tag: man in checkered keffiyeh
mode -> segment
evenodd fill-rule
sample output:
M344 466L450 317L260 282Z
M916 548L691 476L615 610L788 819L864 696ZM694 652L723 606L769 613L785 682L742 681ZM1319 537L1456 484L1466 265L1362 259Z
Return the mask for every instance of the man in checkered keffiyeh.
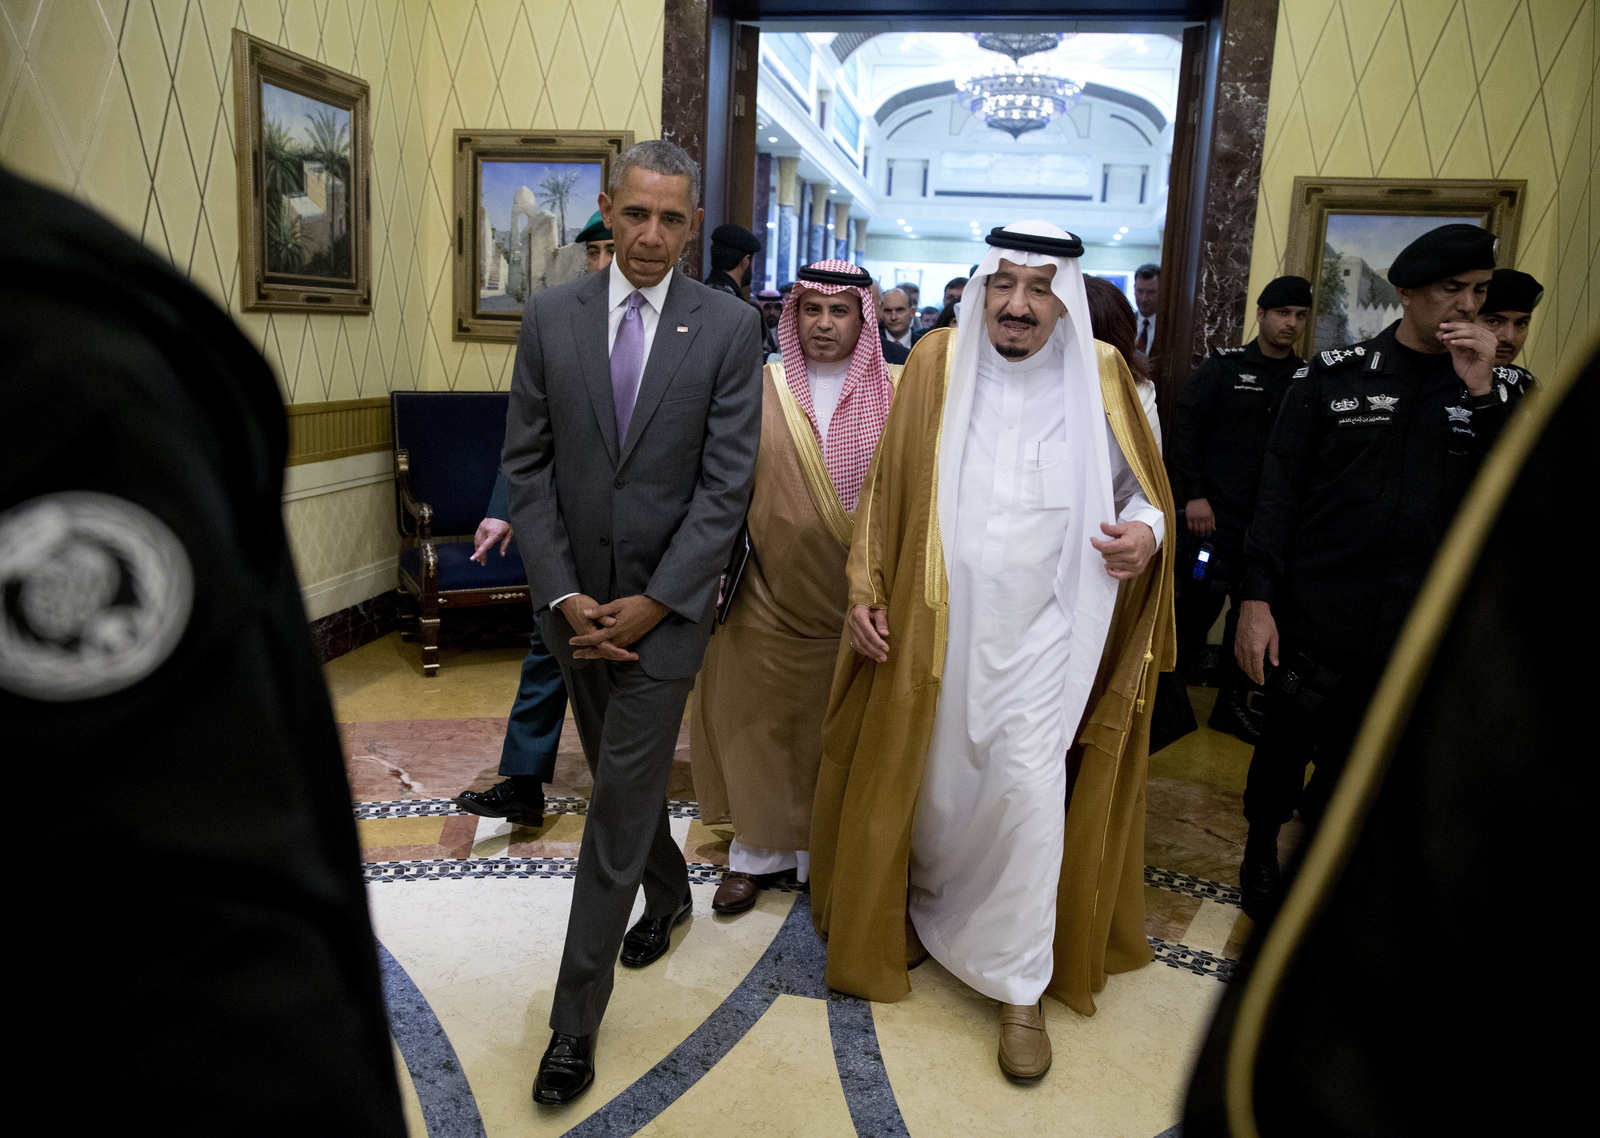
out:
M828 474L846 512L854 512L859 491L887 416L893 390L879 335L860 335L872 313L871 279L865 272L845 261L825 260L802 269L780 316L778 335L786 384L809 418L825 459Z
M754 907L761 887L784 874L808 880L811 809L821 757L822 729L847 604L846 562L858 498L895 390L875 329L870 276L847 261L823 261L801 270L777 326L781 359L765 369L762 438L747 523L751 547L723 625L711 639L691 703L691 755L697 800L704 823L732 822L728 870L713 902L714 910L730 915Z

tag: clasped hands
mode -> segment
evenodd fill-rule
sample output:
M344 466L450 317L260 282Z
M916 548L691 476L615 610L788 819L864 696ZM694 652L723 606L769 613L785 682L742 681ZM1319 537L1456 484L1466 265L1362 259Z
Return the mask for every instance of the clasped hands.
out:
M597 659L617 662L638 661L638 654L626 650L657 625L669 612L668 607L644 595L631 595L603 604L584 594L574 594L561 601L558 607L576 633L569 641L575 659Z
M1156 552L1156 542L1152 528L1141 520L1123 523L1102 523L1100 527L1107 539L1090 538L1090 543L1105 559L1107 574L1118 580L1132 579L1140 575ZM882 664L888 659L890 632L887 617L888 607L855 604L850 611L846 630L852 650Z

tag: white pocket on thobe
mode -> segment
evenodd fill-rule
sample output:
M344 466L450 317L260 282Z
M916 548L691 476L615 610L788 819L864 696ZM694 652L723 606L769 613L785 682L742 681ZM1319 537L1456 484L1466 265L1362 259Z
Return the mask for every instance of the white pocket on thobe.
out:
M1025 483L1023 501L1025 506L1038 509L1062 509L1071 506L1070 491L1069 443L1059 442L1035 442L1028 446L1025 464Z

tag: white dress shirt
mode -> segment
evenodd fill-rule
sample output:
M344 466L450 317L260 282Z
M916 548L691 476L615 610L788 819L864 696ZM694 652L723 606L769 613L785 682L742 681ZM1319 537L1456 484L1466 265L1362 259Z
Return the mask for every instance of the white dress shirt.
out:
M1154 344L1154 335L1157 317L1140 314L1136 312L1136 322L1135 343L1137 343L1140 333L1144 333L1146 346L1145 350L1147 355Z
M645 302L639 307L644 337L644 350L643 359L647 365L674 270L670 270L657 285L639 289ZM608 351L613 347L625 311L627 299L638 287L627 280L614 258L609 268Z
M851 358L847 358L833 363L820 363L807 359L806 364L809 386L818 433L825 447L831 421L836 411L849 370Z
M644 339L643 367L647 368L653 343L674 271L670 268L668 273L655 285L640 289L644 303L639 308ZM609 269L609 298L607 344L608 356L614 345L626 308L627 299L638 287L628 281L614 258ZM555 599L549 607L554 608L574 593L569 593ZM642 385L643 368L639 379Z
M909 348L912 346L912 340L915 324L908 328L902 336L897 337L892 334L889 335L889 339L893 342Z

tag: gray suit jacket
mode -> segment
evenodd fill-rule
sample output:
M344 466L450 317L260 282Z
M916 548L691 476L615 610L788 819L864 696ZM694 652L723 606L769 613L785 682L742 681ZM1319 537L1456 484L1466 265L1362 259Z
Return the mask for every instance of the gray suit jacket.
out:
M616 438L607 337L608 272L598 272L530 298L521 324L503 455L513 525L537 606L576 591L604 601L644 593L671 610L664 620L633 646L647 675L663 680L695 675L713 627L717 585L748 506L760 435L762 392L761 320L754 307L686 278L675 271L644 371L626 439ZM574 665L568 624L560 612L547 613L545 642L563 663Z

